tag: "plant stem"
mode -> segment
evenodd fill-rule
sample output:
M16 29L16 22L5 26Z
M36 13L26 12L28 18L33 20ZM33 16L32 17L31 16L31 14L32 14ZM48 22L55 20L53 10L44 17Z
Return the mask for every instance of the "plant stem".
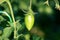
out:
M13 22L14 26L13 24L14 28L14 39L16 40L17 39L17 35L16 24L15 22L13 10L10 2L8 1L6 1L9 6L12 18Z
M31 9L32 5L32 0L30 0L30 4L29 9Z

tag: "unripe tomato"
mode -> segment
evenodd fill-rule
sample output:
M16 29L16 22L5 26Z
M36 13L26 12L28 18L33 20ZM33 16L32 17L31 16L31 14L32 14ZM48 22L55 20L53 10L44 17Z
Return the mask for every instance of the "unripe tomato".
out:
M50 14L54 13L53 12L53 10L50 6L46 6L45 9L45 13Z
M26 28L30 31L33 26L34 22L34 14L33 16L32 12L28 12L25 16L25 22Z
M45 12L44 11L44 7L42 6L37 10L41 13Z
M44 13L51 14L53 13L53 9L52 9L50 5L49 7L46 3L45 5L44 2L40 2L38 5L38 10L40 13Z

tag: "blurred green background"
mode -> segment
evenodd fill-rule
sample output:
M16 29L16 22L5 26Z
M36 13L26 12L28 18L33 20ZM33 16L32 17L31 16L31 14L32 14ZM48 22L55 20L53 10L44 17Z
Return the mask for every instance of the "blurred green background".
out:
M23 35L19 37L19 39L18 40L60 40L60 10L55 8L56 5L55 4L57 3L54 0L48 0L48 4L45 3L46 2L46 0L32 0L32 9L34 13L35 21L33 28L29 31L27 30L26 26L25 27L24 18L26 13L24 12L25 11L27 12L28 11L29 3L30 1L29 0L10 0L12 6L13 12L14 12L15 19L17 21L18 20L18 23L17 23L17 29L18 29L18 32L17 32L18 34L24 34ZM4 14L0 14L0 36L3 34L4 34L3 31L6 28L10 26L8 22L9 21L9 18L5 15ZM4 2L4 3L1 4L0 6L0 11L6 11L10 15L10 11L8 6L7 3ZM13 37L14 36L13 33L15 33L13 31L11 32L11 35L8 38L7 40L9 39L9 40L14 40ZM60 2L60 0L57 1ZM2 39L2 40L5 40L5 39ZM7 30L9 30L8 28ZM12 31L13 29L11 29ZM48 5L50 5L48 6ZM2 38L0 37L0 38ZM44 3L45 3L45 4ZM59 3L60 4L60 3ZM7 32L7 31L6 31Z

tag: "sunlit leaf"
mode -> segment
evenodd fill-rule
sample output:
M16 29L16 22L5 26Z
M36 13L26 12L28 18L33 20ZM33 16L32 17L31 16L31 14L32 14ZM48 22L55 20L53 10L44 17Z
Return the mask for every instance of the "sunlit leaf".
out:
M22 25L19 23L17 23L17 30L19 30L20 29Z
M26 27L24 27L24 23L20 24L19 22L15 25L17 25L17 30L22 30Z
M8 38L11 34L13 32L13 28L11 27L6 27L3 31L3 37L4 37Z

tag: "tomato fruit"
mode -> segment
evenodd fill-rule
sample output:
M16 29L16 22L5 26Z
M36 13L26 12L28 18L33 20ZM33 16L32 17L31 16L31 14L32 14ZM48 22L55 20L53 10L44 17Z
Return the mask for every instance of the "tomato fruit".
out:
M52 7L47 5L48 4L44 4L44 2L40 2L38 5L38 11L41 13L52 14L53 12L53 11Z
M34 22L34 16L31 11L29 12L25 15L25 22L26 28L30 31L33 26Z
M45 13L50 14L54 13L53 12L53 9L49 6L47 6L43 9L45 9Z

